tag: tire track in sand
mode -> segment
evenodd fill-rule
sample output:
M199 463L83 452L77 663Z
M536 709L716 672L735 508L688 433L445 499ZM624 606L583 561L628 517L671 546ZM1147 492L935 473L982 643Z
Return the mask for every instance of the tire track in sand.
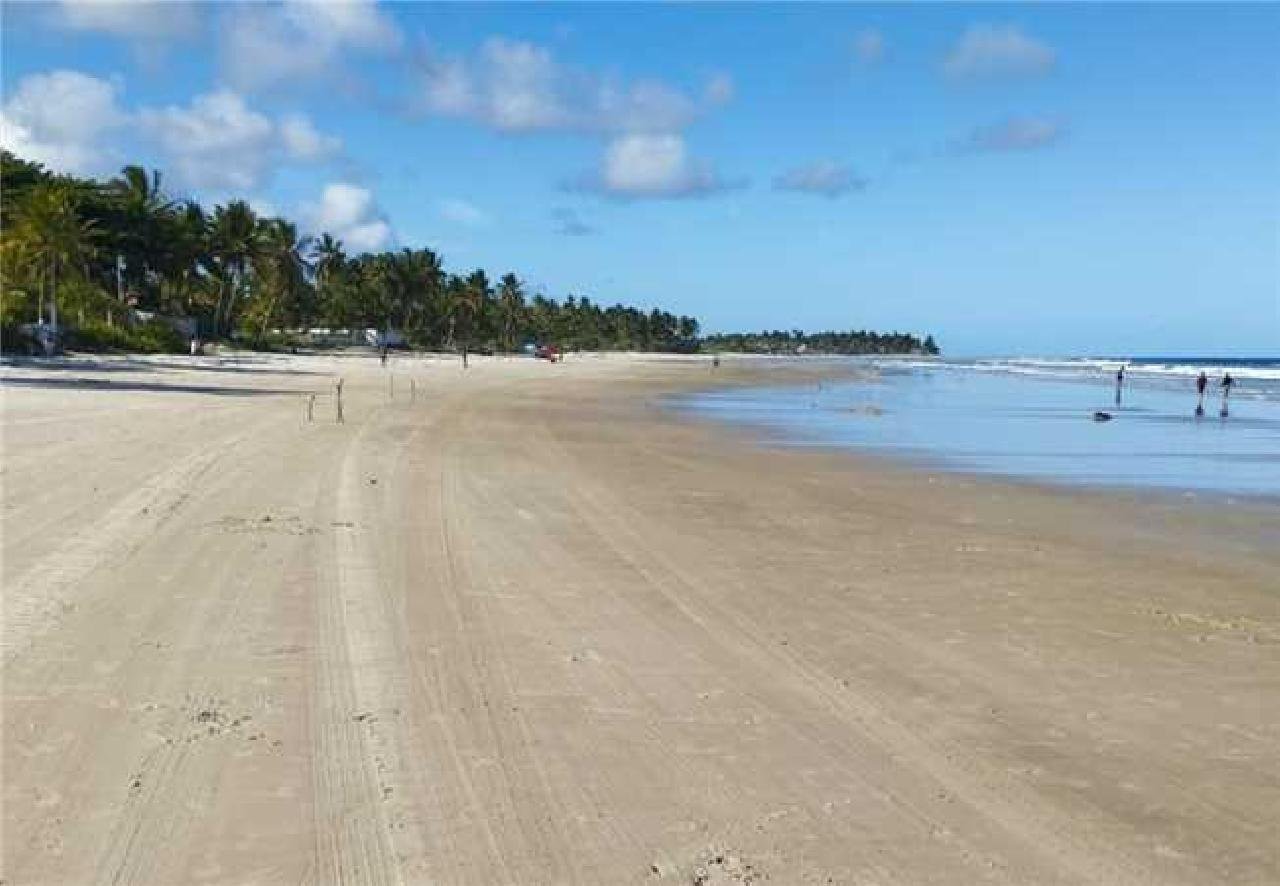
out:
M129 558L153 535L156 528L185 505L195 484L244 440L256 432L256 426L227 439L218 441L182 458L144 480L137 489L123 498L82 534L72 538L16 578L4 582L0 662L6 665L23 654L35 639L55 627L77 604L72 592L93 571L114 566Z
M1067 881L1163 886L1160 879L1127 859L1080 840L1068 822L1003 773L989 772L975 760L963 762L939 750L886 712L875 700L836 690L830 677L778 648L764 632L733 608L713 601L715 596L643 534L644 519L630 505L571 469L570 454L549 428L539 437L566 477L575 478L569 501L597 531L598 537L635 570L666 600L669 610L701 628L711 648L739 661L744 673L761 672L756 691L763 692L781 674L791 674L794 686L825 710L884 749L903 766L946 790L947 794L966 804L971 813L1013 837L1018 845L1048 863L1041 876L1054 872ZM935 814L904 796L899 798L928 820ZM956 820L950 830L963 834L963 821ZM731 642L725 628L732 628L736 638Z
M405 750L403 719L409 710L404 650L399 642L390 601L382 588L368 533L378 522L375 515L365 514L361 504L360 445L376 420L376 414L357 432L341 462L335 502L334 521L345 528L334 534L332 578L317 589L318 648L327 651L320 658L316 689L314 772L317 832L312 875L324 883L405 884L407 863L427 857L424 843L406 808L406 798L395 795L414 779Z

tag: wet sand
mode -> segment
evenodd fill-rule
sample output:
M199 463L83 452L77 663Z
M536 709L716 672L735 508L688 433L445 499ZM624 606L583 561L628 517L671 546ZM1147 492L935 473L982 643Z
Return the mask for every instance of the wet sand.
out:
M822 371L747 363L576 357L563 364L478 358L466 373L453 361L302 358L116 361L66 368L6 366L3 376L3 882L8 883L756 883L1259 884L1280 881L1280 511L1267 507L1214 508L1156 497L1045 489L939 474L843 453L781 450L662 409L664 393ZM345 424L333 422L332 373L345 377ZM314 424L305 420L308 391L318 391Z

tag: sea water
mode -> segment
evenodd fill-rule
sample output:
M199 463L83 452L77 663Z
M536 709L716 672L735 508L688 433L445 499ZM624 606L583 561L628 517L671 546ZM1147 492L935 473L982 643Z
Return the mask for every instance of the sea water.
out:
M1077 484L1114 485L1272 497L1280 496L1280 359L1154 358L1134 359L1099 358L946 360L901 358L844 358L862 371L855 380L707 392L681 398L679 406L722 419L756 425L787 443L858 447L925 460L963 471ZM1203 370L1209 378L1202 416L1196 416L1196 376ZM1235 379L1223 418L1220 381L1227 371ZM1115 372L1123 364L1126 378L1117 406ZM1094 413L1105 413L1111 420L1098 421Z

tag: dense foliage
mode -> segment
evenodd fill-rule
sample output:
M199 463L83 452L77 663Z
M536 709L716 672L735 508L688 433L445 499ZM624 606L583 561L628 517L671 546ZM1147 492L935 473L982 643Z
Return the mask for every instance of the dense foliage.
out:
M807 334L799 330L785 331L775 330L756 333L739 333L707 336L703 341L704 349L754 353L865 354L914 354L937 355L939 350L932 336L928 336L922 341L914 335L895 332L884 334L864 330L843 332L831 331Z
M618 304L606 308L584 296L556 300L527 293L519 277L509 272L495 282L481 269L462 276L445 271L440 254L425 248L350 255L333 235L306 237L287 219L260 216L243 200L208 209L191 200L173 200L162 191L160 174L129 165L107 183L53 173L0 150L0 318L6 351L15 348L18 324L55 321L68 345L94 350L177 350L185 339L162 321L139 322L138 317L191 318L201 338L237 340L258 346L290 340L274 330L343 329L397 330L412 346L510 351L528 343L545 343L571 349L669 351L716 350L764 353L937 353L932 337L864 332L804 334L798 331L716 335L699 340L697 320L655 309L647 312Z
M585 349L687 350L697 346L698 323L694 318L618 305L604 307L583 296L557 300L527 293L519 278L509 272L495 282L481 269L462 275L445 272L440 255L427 248L349 255L333 236L302 237L293 221L259 216L245 201L233 201L209 210L193 201L173 201L162 191L160 175L132 165L108 183L52 174L37 165L0 151L0 250L6 346L18 324L48 320L54 310L71 343L87 347L150 350L181 347L181 339L153 324L136 324L136 311L196 319L204 338L234 338L254 344L279 340L273 329L395 329L414 346L511 350L531 341Z

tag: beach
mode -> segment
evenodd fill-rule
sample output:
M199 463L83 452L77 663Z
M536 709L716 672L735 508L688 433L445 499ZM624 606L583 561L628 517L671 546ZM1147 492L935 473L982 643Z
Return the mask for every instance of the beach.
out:
M1061 488L939 471L871 455L782 446L666 407L671 394L822 379L829 364L576 355L559 364L515 358L448 359L247 356L17 363L3 367L3 883L289 883L1262 884L1280 881L1280 509L1266 502L1210 503L1132 492ZM343 423L335 421L334 379L343 378Z

